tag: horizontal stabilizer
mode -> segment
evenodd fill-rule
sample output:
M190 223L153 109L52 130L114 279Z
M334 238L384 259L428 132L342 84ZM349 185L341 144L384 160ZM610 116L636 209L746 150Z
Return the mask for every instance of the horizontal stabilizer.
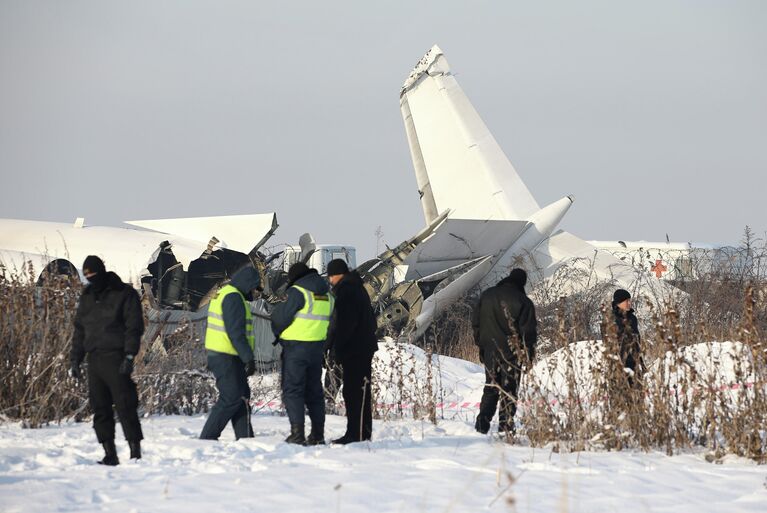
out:
M407 279L419 279L444 270L466 261L489 255L495 256L504 251L518 238L528 225L528 221L483 221L468 219L455 219L447 218L432 235L414 249L405 262L408 266Z

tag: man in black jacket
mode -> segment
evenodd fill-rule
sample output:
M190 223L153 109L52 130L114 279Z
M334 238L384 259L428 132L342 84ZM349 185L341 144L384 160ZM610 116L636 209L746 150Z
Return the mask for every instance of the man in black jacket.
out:
M251 421L250 399L251 393L247 378L255 373L254 347L255 341L252 323L252 315L247 301L253 299L253 293L260 288L260 275L254 267L249 265L237 271L233 276L229 284L222 287L208 305L208 315L205 340L208 368L215 376L219 397L212 409L200 435L200 439L217 440L225 427L231 421L236 439L254 437Z
M617 289L613 294L612 308L617 331L617 336L619 344L620 358L625 368L631 369L632 374L628 376L628 384L632 386L634 382L633 375L640 379L643 369L643 362L641 356L640 336L638 326L638 321L631 304L631 296L629 292L623 289Z
M138 398L136 386L131 377L135 357L139 350L141 337L144 329L143 314L138 294L131 286L122 282L118 275L106 271L103 261L96 256L88 256L83 263L83 274L90 283L82 292L74 322L74 333L70 356L71 362L70 375L77 379L81 378L80 366L84 358L88 356L88 380L90 405L94 413L93 423L98 441L104 446L105 456L99 463L113 466L119 464L115 443L114 405L130 448L130 459L141 459L140 442L143 436L137 412Z
M288 443L313 445L324 444L325 408L322 381L323 347L325 343L333 305L326 281L320 277L315 269L311 269L302 263L296 263L288 270L288 285L286 301L275 306L271 315L272 329L282 348L282 387L283 399L291 427L291 434L285 439ZM308 440L305 435L305 410L307 410L311 421L311 430Z
M527 273L521 269L513 269L508 277L482 293L479 303L474 309L472 324L474 329L475 343L479 346L480 358L485 367L486 381L475 426L476 431L484 434L488 432L500 398L499 433L514 434L514 417L516 410L516 402L523 363L528 367L534 358L537 339L537 324L534 305L527 296L524 289L527 279Z
M327 348L332 354L330 359L339 363L343 374L343 394L347 415L347 423L346 434L332 442L336 444L343 444L372 439L372 402L371 397L372 361L374 353L378 348L377 339L375 334L377 325L369 296L363 285L360 275L355 271L349 271L347 263L340 259L334 259L327 266L328 278L332 286L335 299L335 306L329 334Z

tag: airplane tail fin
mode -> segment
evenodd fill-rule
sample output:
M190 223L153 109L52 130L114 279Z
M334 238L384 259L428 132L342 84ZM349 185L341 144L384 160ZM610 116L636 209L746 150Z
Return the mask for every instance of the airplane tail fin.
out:
M453 76L441 49L435 45L421 59L403 85L400 95L400 103L425 218L428 224L436 218L438 212L451 209L450 218L490 220L516 220L525 219L538 210L539 206L526 187ZM492 198L492 201L477 202L475 198Z

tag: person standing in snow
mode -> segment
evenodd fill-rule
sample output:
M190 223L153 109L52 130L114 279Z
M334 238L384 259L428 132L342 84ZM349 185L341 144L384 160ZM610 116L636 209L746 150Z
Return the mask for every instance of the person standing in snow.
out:
M346 433L340 438L333 440L333 444L343 444L372 439L372 407L371 392L372 358L378 347L376 333L377 324L369 296L363 285L362 279L357 271L350 271L346 263L340 259L330 261L327 267L328 278L333 288L335 303L328 339L328 349L333 355L332 359L340 364L342 370L343 390L347 419Z
M253 330L252 312L247 302L253 299L253 295L260 288L260 275L254 267L247 265L233 275L230 283L222 287L209 304L205 341L208 367L215 376L219 397L212 409L200 435L200 439L217 440L225 427L231 421L236 439L253 437L250 402L251 393L247 378L255 373L256 368L254 354L255 340Z
M623 289L619 289L614 292L612 304L612 309L617 331L617 336L619 344L620 357L624 367L631 370L632 374L628 376L628 380L630 387L634 382L634 376L641 380L643 362L641 356L640 336L638 326L638 321L631 304L631 296L629 292Z
M115 445L115 427L113 405L117 412L124 434L129 446L131 459L141 459L140 442L143 436L137 412L138 398L136 384L131 378L135 357L139 351L141 337L144 330L143 312L138 294L130 285L123 283L119 276L113 272L107 272L104 263L99 257L91 255L86 258L83 264L83 274L89 283L82 292L74 321L74 331L70 356L70 375L78 380L82 378L80 366L86 356L88 360L87 375L90 405L94 413L93 424L98 440L104 448L105 456L98 463L113 466L120 464Z
M324 444L325 407L322 380L323 352L333 305L333 298L329 294L328 285L316 271L299 262L291 266L288 272L287 300L275 306L271 314L272 329L282 348L282 372L281 381L284 404L290 421L291 431L285 441L289 443L313 445ZM307 408L311 422L311 431L307 440L305 433L305 410Z
M524 288L527 281L527 273L521 269L513 269L510 274L495 286L485 290L473 312L472 323L475 341L479 348L480 359L485 367L486 381L475 426L476 431L484 434L488 432L500 398L499 425L499 433L513 436L517 396L523 365L529 367L534 358L537 339L537 322L533 303L527 296Z

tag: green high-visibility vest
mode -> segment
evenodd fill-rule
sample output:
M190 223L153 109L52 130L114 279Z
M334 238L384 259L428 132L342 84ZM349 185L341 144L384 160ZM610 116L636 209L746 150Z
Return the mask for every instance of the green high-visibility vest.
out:
M233 355L238 355L226 331L223 316L223 304L224 298L230 294L235 293L241 298L245 310L246 322L246 335L249 346L253 351L255 344L255 337L253 333L253 327L252 314L250 308L241 292L235 287L231 285L225 285L218 292L209 304L207 322L207 326L205 336L205 348L212 351Z
M320 295L293 284L292 288L294 288L303 294L305 300L303 308L297 312L292 323L280 334L280 339L287 340L312 342L323 341L326 339L331 315L335 301L331 295Z

